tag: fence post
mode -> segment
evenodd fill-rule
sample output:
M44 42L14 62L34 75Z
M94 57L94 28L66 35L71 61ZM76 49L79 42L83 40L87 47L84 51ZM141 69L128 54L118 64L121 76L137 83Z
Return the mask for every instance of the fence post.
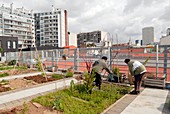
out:
M111 60L112 56L111 51L111 47L109 45L108 50L108 54L109 66L110 71L112 67L112 65L111 67L112 61Z
M33 56L33 52L31 50L30 52L30 65L32 65Z
M157 43L156 46L156 79L158 76L158 58L159 58L158 54L158 50L159 48Z
M76 48L74 51L74 70L77 70L77 52L76 54L77 50Z
M79 61L78 60L80 60L79 57L79 48L77 48L77 68L78 72L80 70L79 67Z
M52 67L54 67L54 58L53 54L54 56L53 51L52 49L51 53L52 51L51 55L52 53Z
M164 46L164 74L167 74L167 46Z
M59 58L58 54L59 56L58 51L56 48L56 56L55 54L56 60L56 65L58 68L58 59Z

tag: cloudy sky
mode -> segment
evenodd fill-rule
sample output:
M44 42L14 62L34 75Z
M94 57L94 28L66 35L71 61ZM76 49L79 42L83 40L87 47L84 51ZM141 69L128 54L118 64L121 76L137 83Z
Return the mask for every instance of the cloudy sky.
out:
M150 27L150 26L154 27L155 38L159 41L159 40L161 36L166 34L166 30L170 25L170 0L0 0L0 3L5 5L9 7L10 3L14 3L14 8L22 7L22 6L29 10L33 9L35 11L33 12L47 11L51 11L52 9L52 5L57 8L67 9L68 13L68 21L69 31L74 33L87 32L98 30L109 32L110 39L111 38L113 38L113 41L116 42L116 33L120 43L129 42L127 41L131 38L132 42L135 39L142 39L142 28L145 27Z

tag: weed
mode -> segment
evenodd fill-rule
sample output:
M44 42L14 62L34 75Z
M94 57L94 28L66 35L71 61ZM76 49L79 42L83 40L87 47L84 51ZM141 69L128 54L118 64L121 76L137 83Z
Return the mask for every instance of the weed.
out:
M70 90L71 96L73 94L75 85L73 80L71 80L70 85Z
M55 98L53 105L53 109L60 110L58 111L63 111L64 109L63 104L62 106L62 101L61 96L59 96Z
M67 79L69 77L73 77L73 73L74 74L72 71L68 70L67 69L66 75Z
M94 72L93 73L85 72L84 75L85 77L84 84L86 88L86 92L91 94L92 90L94 86L93 85L94 79L95 81Z
M24 101L23 108L20 113L21 114L25 114L28 110L28 106Z

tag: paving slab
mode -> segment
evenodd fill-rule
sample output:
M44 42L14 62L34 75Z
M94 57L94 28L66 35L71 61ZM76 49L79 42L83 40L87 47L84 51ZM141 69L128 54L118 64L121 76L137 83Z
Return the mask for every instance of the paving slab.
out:
M167 97L169 90L158 89L152 88L145 88L142 93L137 96L134 101L129 104L121 113L122 114L162 114L163 109L166 102Z

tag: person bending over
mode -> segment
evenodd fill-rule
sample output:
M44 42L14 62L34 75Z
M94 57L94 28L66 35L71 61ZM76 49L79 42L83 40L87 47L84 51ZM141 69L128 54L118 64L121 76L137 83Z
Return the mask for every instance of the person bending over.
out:
M134 80L135 78L134 83L135 88L134 89L131 93L132 94L139 94L140 93L140 89L142 81L142 79L146 71L146 69L144 65L138 61L134 60L136 61L133 61L129 59L125 59L124 62L127 64L131 75L134 76Z

